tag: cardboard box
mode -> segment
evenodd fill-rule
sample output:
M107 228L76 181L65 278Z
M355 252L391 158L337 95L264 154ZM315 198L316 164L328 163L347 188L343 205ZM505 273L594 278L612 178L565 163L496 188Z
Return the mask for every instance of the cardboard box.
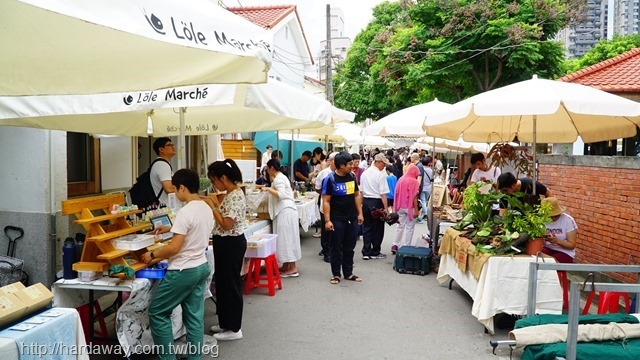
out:
M14 293L26 307L25 314L30 314L49 305L53 299L53 295L42 283L37 283L26 288L18 291Z
M15 294L9 293L11 294L6 294L0 295L0 328L8 324L16 321L23 317L27 308Z
M20 290L25 289L25 286L20 282L16 282L11 284L10 284L3 287L0 287L0 295L9 294L15 293Z

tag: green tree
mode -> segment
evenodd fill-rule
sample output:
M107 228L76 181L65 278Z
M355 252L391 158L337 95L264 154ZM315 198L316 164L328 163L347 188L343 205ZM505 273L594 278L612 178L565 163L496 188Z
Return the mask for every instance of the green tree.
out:
M565 74L569 74L598 63L614 57L632 49L640 47L640 35L636 34L623 36L616 35L611 39L604 39L600 41L591 49L578 59L570 59L565 61L563 65L564 71Z
M562 66L564 58L562 45L552 39L556 32L574 19L584 4L584 0L512 0L420 0L416 2L405 1L381 4L374 8L374 20L356 37L344 63L339 67L334 83L345 86L336 96L336 105L357 112L360 119L368 117L377 119L399 109L437 98L444 101L455 102L481 92L529 78L534 74L547 78L555 78L563 74Z

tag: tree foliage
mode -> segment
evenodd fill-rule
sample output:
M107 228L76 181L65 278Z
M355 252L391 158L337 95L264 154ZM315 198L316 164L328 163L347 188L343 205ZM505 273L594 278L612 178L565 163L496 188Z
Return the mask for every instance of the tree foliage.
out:
M557 31L574 19L585 2L580 0L420 0L416 2L406 1L379 4L373 11L374 19L355 39L344 63L338 67L333 85L342 87L335 97L336 106L359 113L358 119L370 118L377 119L397 110L437 98L452 103L487 90L530 78L534 73L544 78L555 78L563 74L564 51L561 44L553 40Z
M600 41L591 49L578 59L565 60L564 67L565 74L569 74L611 58L621 54L634 48L640 47L640 35L636 34L623 36L615 36L611 39L604 39Z

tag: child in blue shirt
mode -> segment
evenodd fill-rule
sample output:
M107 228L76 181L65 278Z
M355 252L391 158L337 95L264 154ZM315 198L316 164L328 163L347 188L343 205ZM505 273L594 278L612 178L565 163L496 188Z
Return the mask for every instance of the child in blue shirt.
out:
M391 165L387 165L386 167L387 179L388 186L390 191L387 195L388 213L393 213L394 195L395 189L397 181L397 177L394 175L393 170L393 166Z

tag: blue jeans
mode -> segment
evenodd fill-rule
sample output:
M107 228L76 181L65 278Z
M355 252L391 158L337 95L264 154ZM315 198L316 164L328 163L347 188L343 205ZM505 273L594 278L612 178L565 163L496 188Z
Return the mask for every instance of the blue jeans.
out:
M423 217L427 215L427 206L428 200L430 196L431 192L430 190L426 191L421 191L420 195L420 199L422 208L422 215Z

